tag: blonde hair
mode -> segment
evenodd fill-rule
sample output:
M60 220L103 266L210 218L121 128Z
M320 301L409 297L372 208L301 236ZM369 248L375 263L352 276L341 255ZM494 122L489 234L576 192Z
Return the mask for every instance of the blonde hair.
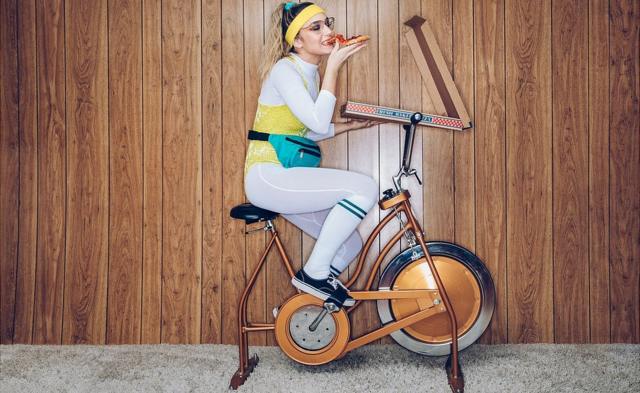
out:
M282 31L282 20L285 3L280 3L271 15L271 22L264 49L264 53L260 65L259 72L261 81L265 80L274 64L282 58L288 55L292 48L284 39Z
M280 3L273 12L271 16L271 22L267 36L263 54L259 68L260 82L265 80L274 64L279 60L286 56L291 52L295 52L293 46L287 43L284 38L286 29L301 10L313 3L307 2L294 4L289 10L285 11L285 7L286 3Z

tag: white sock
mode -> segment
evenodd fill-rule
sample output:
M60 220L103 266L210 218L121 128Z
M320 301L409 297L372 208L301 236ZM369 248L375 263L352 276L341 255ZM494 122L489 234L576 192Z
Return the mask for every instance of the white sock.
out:
M330 267L330 272L337 277L351 264L358 255L363 246L362 239L356 229L350 236L341 246L331 262Z
M330 212L327 216L310 257L304 267L305 273L311 277L318 280L328 278L330 271L330 266L340 247L350 236L355 230L374 203L359 195L354 196L341 200ZM337 261L335 268L339 270L347 267L350 260L345 262L344 259L341 263Z

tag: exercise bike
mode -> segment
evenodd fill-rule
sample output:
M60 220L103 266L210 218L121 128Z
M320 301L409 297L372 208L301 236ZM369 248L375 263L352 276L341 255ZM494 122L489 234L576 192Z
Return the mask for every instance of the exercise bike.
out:
M409 351L429 356L448 356L445 367L450 387L456 393L464 391L464 378L458 359L458 353L476 341L489 325L495 305L495 288L490 273L481 260L471 252L456 244L440 241L426 242L424 234L411 209L410 194L401 184L402 178L413 176L422 184L415 169L410 168L411 157L416 126L422 119L422 113L413 113L408 124L403 126L406 134L400 171L393 177L394 189L385 190L379 204L380 209L391 211L374 229L363 246L353 275L345 284L356 304L348 308L336 306L330 298L324 301L311 295L299 291L274 310L275 323L252 323L247 320L247 299L271 249L275 245L291 278L295 273L273 223L278 214L249 204L238 205L231 210L231 217L245 220L247 224L265 222L263 230L271 232L272 236L241 297L238 310L239 366L230 383L230 388L236 389L244 383L259 361L257 355L248 356L248 332L274 330L276 340L282 351L294 361L308 365L321 365L341 357L353 350L387 335ZM351 337L349 315L364 301L376 301L381 327L358 337ZM375 239L384 227L395 219L400 223L400 229L382 249L372 265L364 289L356 290L351 287L362 272L365 259ZM372 288L376 274L389 251L403 236L409 246L390 260L381 273L377 288Z

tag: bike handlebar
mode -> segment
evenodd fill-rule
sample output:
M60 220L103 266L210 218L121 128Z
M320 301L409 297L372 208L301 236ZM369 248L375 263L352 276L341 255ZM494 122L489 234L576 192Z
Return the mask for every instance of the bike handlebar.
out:
M410 118L410 124L403 125L403 129L405 129L405 141L403 151L402 163L398 174L393 177L393 181L397 191L401 191L401 180L403 176L408 176L415 175L420 185L422 183L421 179L418 177L416 169L410 168L416 127L422 120L423 116L420 112L415 112Z
M402 164L402 168L409 170L414 142L415 132L417 124L422 120L423 116L420 112L417 112L412 115L410 119L411 123L403 126L406 132L405 135L405 142L404 147Z

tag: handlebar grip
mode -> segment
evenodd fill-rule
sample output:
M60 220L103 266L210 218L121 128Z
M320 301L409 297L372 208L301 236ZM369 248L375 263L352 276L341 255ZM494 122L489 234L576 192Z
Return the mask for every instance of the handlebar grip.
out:
M406 131L404 148L402 164L402 167L407 170L410 168L411 159L414 142L414 138L416 126L423 119L423 115L419 112L415 112L410 119L411 124L403 125L403 127Z

